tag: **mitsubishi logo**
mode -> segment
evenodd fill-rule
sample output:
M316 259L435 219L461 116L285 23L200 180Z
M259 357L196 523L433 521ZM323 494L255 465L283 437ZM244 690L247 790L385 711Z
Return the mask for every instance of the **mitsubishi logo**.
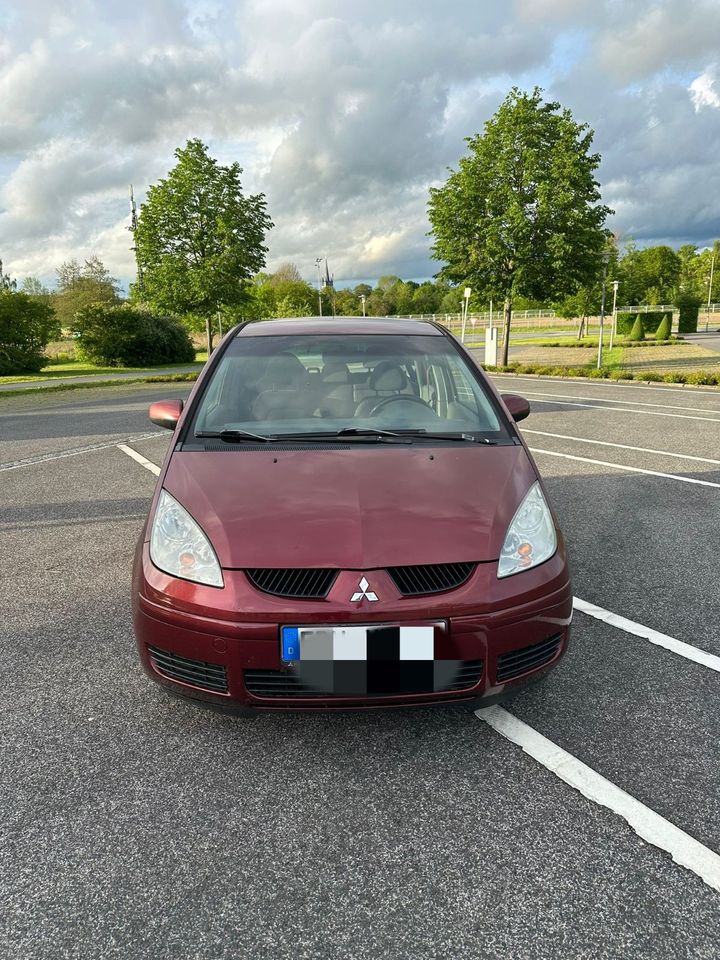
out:
M359 590L354 593L351 598L351 602L356 602L360 601L364 598L371 602L374 602L378 600L378 596L375 592L368 590L369 586L368 580L363 576L359 582Z

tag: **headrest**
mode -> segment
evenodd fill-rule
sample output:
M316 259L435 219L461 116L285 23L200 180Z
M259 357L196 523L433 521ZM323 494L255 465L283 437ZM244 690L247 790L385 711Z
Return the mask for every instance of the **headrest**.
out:
M293 385L305 377L307 372L303 364L293 354L280 354L270 359L266 370L263 379L272 383L278 386Z
M324 382L331 383L346 383L350 381L350 375L348 365L340 361L329 361L323 366L321 377Z
M390 361L381 361L373 370L369 379L369 384L370 388L376 391L401 391L407 386L407 379L406 375L400 367Z

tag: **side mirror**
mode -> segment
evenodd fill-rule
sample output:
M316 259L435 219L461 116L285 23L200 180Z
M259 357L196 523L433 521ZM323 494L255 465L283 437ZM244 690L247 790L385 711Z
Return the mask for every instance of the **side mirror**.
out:
M515 394L501 394L501 397L514 421L517 422L526 418L530 413L530 405L527 399Z
M157 401L151 404L148 412L150 420L156 425L167 429L174 430L182 413L183 407L183 400L176 400Z

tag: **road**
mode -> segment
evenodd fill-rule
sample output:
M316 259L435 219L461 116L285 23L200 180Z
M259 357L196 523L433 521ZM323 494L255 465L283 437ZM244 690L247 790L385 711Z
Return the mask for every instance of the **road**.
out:
M570 652L551 677L506 706L523 737L534 730L571 755L557 774L551 757L536 758L491 725L488 715L441 709L353 715L269 715L252 722L216 715L167 697L139 672L130 626L128 567L156 478L116 446L123 442L160 464L170 436L149 425L145 411L151 399L186 396L190 384L148 384L0 399L0 470L4 571L0 584L2 606L0 848L0 955L6 960L297 958L618 958L718 958L720 895L711 878L720 850L719 748L720 698L717 557L720 522L720 391L497 377L501 390L528 395L533 413L522 425L569 541L576 597L676 641L674 649L576 611ZM569 784L576 760L625 793L583 794ZM645 840L615 810L626 793L646 815ZM679 829L682 866L663 848L665 825Z

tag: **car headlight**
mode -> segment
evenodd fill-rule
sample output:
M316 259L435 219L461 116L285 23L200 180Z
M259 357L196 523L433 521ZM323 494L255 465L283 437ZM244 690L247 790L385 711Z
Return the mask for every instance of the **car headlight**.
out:
M167 573L180 578L223 588L224 582L220 566L210 542L199 526L189 514L164 488L160 494L153 522L150 543L150 556L155 566Z
M517 510L509 526L502 549L498 565L498 578L506 577L534 567L548 559L555 553L557 546L556 533L552 517L538 481L530 489Z

